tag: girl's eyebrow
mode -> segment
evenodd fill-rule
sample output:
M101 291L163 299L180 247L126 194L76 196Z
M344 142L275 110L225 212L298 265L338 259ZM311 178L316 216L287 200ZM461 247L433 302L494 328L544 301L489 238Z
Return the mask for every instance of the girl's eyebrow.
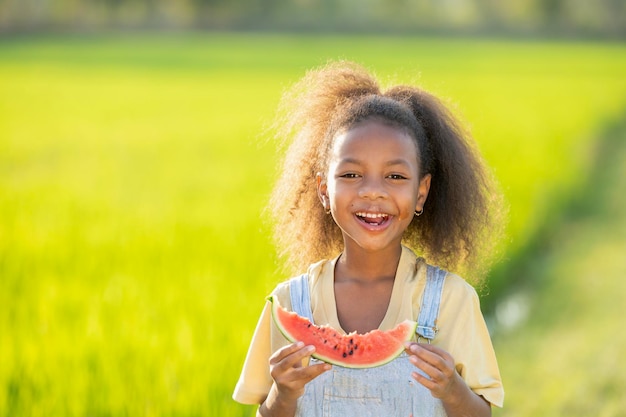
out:
M400 165L404 165L409 166L411 165L410 162L405 159L401 158L397 159L395 159L387 162L385 165L387 166Z

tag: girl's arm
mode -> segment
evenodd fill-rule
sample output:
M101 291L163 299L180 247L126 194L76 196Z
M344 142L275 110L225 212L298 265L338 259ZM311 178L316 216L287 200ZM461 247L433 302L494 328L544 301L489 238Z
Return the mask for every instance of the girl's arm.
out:
M410 343L407 348L411 362L428 376L428 378L417 372L413 372L413 378L431 391L432 396L441 400L448 417L487 417L491 416L491 405L482 397L472 391L455 369L454 360L450 354L440 348L427 344Z
M257 416L266 417L294 417L298 399L304 392L304 385L332 367L325 363L302 367L302 360L314 353L314 346L305 346L301 341L284 347L276 352L270 359L270 374L274 380L272 387L266 398L260 406L257 412Z

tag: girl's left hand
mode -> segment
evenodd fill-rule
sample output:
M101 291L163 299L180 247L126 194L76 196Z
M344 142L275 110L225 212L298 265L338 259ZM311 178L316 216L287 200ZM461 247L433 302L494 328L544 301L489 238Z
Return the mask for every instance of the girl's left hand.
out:
M453 357L447 352L439 348L429 344L409 343L406 349L411 363L426 374L428 378L417 372L413 372L412 375L415 380L430 390L433 396L445 402L458 398L458 394L466 387L465 383L456 370Z

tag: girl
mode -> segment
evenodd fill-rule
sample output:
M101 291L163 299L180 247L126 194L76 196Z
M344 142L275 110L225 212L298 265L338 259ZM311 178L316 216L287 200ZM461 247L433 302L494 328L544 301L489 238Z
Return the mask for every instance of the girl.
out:
M318 325L327 324L344 332L367 332L374 329L389 330L405 319L418 320L418 333L400 357L381 367L354 370L331 365L311 359L314 347L286 341L272 322L269 302L265 305L233 397L241 403L260 404L258 416L490 416L491 405L502 406L503 390L495 356L474 288L459 277L427 264L425 260L449 269L474 265L477 258L484 254L496 224L492 183L468 137L448 111L435 97L415 87L399 86L382 91L370 73L352 63L340 62L307 74L283 101L284 117L278 133L292 139L269 209L275 221L277 243L292 269L308 272L279 285L272 293L281 305L311 319ZM409 247L423 255L418 258Z

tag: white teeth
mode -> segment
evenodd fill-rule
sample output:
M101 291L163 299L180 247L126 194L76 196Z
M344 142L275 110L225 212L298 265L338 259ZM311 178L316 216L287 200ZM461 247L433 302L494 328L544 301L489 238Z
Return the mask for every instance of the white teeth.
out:
M357 212L356 215L360 217L373 218L384 218L388 217L388 214L382 213L373 213Z

